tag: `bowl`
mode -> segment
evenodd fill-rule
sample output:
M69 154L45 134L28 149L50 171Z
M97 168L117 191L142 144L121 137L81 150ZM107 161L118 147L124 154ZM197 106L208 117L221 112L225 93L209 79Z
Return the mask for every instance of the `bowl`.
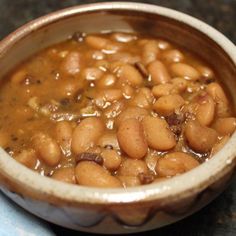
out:
M225 189L231 178L235 168L236 148L236 135L235 132L225 146L213 158L191 171L168 180L153 184L125 189L106 189L77 186L59 182L40 175L19 164L2 149L0 149L0 188L6 195L23 208L48 221L69 228L89 232L111 234L139 232L161 227L179 220L195 212L210 202ZM186 48L190 50L208 62L214 68L227 92L235 110L236 96L235 90L236 86L236 47L223 35L208 25L188 15L169 9L152 5L120 2L109 2L72 7L53 13L32 21L18 29L0 42L0 77L3 77L6 73L31 55L48 46L66 39L72 33L76 31L93 32L117 31L132 32L139 32L161 37Z

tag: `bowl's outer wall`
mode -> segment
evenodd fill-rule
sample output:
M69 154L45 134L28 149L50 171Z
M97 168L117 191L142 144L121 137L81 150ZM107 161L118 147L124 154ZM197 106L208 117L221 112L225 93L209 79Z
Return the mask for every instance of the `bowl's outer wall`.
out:
M94 32L120 31L137 32L151 35L161 37L192 51L208 62L215 70L225 87L232 99L233 107L235 107L236 95L234 91L236 87L236 81L234 77L236 73L236 69L234 64L222 49L212 40L202 33L183 23L159 15L126 10L103 10L105 11L84 13L77 15L65 16L63 21L60 20L47 24L47 22L35 23L32 27L31 33L25 36L16 43L5 49L0 55L0 77L4 76L13 68L33 54L42 49L48 46L66 39L75 31L81 31L89 33ZM76 208L67 206L63 206L63 202L60 202L60 207L49 203L36 201L12 192L8 191L7 188L2 188L7 195L21 206L35 214L54 223L62 225L70 228L92 232L109 233L127 233L147 230L160 227L178 220L190 214L205 205L221 192L230 178L234 166L234 162L215 185L196 191L186 199L179 196L179 200L165 205L158 201L153 201L145 205L135 205L129 204L117 206L108 206L104 207L100 206L85 208L82 204ZM14 184L6 181L4 185L20 192L19 187L14 188ZM129 225L137 226L139 227L133 228L122 227ZM18 37L22 32L17 32L14 37ZM106 225L110 225L109 230Z

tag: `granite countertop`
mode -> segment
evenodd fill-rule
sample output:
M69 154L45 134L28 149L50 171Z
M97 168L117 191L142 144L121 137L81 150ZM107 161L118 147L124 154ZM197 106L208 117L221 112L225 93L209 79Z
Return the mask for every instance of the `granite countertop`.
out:
M154 235L171 236L173 235L178 236L192 235L190 236L223 236L221 235L227 236L236 235L236 178L235 178L225 192L210 204L199 212L175 224L156 230L150 232ZM216 28L229 38L232 42L236 44L236 32L235 28L236 18L236 0L181 0L177 1L173 0L164 0L132 1L133 2L142 2L155 4L175 9L184 12L202 20ZM101 2L103 1L77 0L46 0L42 1L34 0L0 0L0 39L21 25L35 18L55 10L79 4L86 3ZM76 232L64 229L58 226L51 225L54 232L58 235L91 235L88 234Z

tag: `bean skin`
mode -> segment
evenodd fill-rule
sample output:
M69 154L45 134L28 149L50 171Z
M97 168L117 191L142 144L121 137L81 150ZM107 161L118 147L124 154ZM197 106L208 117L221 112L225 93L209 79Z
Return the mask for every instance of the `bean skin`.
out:
M98 140L102 133L104 129L104 125L100 119L95 117L90 117L83 120L82 120L80 124L76 127L72 135L72 150L75 154L79 154L80 153L85 152L91 147L93 147Z
M145 117L142 122L147 140L148 146L154 149L158 150L163 151L171 149L176 145L176 141L174 135L171 131L169 127L169 126L165 120L157 117Z
M171 78L164 64L160 61L155 61L151 63L150 63L147 68L149 73L151 74L151 78L154 85L163 84L168 82L172 79Z
M76 52L71 52L67 54L67 55L63 61L61 65L61 70L65 73L71 75L75 75L80 72L81 64L81 57L79 53L75 51Z
M128 64L124 64L126 65L122 65L119 71L119 83L123 84L127 83L133 86L137 86L141 85L143 80L142 76L135 67L132 66Z
M61 156L61 152L60 148L55 140L53 139L48 135L41 132L33 136L32 140L36 151L39 155L39 156L47 165L51 166L55 166L60 162Z
M187 64L183 63L175 63L170 67L171 71L174 76L183 77L190 80L196 80L200 77L200 73L193 67Z
M56 170L52 176L53 179L64 182L72 184L76 184L75 172L75 168L71 167L66 167L68 168L63 168Z
M213 127L217 132L223 136L226 135L230 135L235 131L236 127L236 118L232 117L228 117L226 118L221 118L217 119L213 125Z
M122 185L120 181L116 177L112 176L109 172L99 165L93 162L88 161L84 161L77 164L75 171L76 179L78 184L81 185L93 187L111 188L115 188L122 187Z
M221 86L217 83L213 82L214 83L211 83L207 86L206 91L217 103L222 102L226 104L228 104L228 101L226 96Z
M148 111L146 109L137 107L130 107L126 108L124 111L123 110L117 118L116 121L116 125L119 126L120 124L121 123L126 120L132 118L134 118L138 120L142 120L143 118L144 117L148 115Z
M199 164L200 163L191 156L185 153L181 152L175 152L167 154L164 157L159 159L156 166L156 171L159 177L169 177L184 173L185 172L190 170L198 166Z
M196 121L190 121L186 124L185 131L184 133L190 147L194 150L201 153L207 152L211 150L214 145L217 141L218 134L217 133L214 129L204 126L200 125L200 123L195 120Z
M101 155L104 161L104 164L103 164L106 168L107 169L113 171L118 169L121 163L121 156L116 152L118 151L106 149L102 151Z
M165 116L171 115L174 111L182 106L185 102L183 98L179 95L175 94L171 95L168 95L160 97L155 103L154 102L153 109L159 114Z
M146 163L142 160L137 160L127 159L122 162L121 166L118 171L118 175L123 176L133 176L137 177L140 173L146 174L148 173L148 169Z
M148 148L146 138L145 139L143 128L141 124L137 119L132 118L126 120L122 122L121 123L118 129L117 134L118 141L121 148L124 152L128 154L129 157L136 159L140 159L144 157L147 152ZM126 141L129 140L128 142Z

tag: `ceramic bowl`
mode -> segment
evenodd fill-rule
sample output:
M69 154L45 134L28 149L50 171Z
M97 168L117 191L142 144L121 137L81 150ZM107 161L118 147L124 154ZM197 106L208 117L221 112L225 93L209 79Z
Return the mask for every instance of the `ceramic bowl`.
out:
M49 178L41 176L19 164L7 154L4 150L0 149L0 174L1 190L11 199L30 212L48 221L68 228L90 232L110 234L139 232L161 227L179 220L195 212L207 204L225 189L231 177L235 167L236 147L236 134L233 134L227 144L211 159L189 172L162 182L144 186L125 189L105 189L77 186L58 182ZM186 48L197 54L215 68L216 72L222 81L234 107L236 102L236 82L235 78L236 72L236 48L226 37L208 25L192 17L176 11L152 5L134 3L110 2L79 6L73 7L50 14L28 23L11 34L0 42L0 78L6 73L32 54L47 46L64 40L75 31L93 32L108 31L122 31L146 33L161 37Z

